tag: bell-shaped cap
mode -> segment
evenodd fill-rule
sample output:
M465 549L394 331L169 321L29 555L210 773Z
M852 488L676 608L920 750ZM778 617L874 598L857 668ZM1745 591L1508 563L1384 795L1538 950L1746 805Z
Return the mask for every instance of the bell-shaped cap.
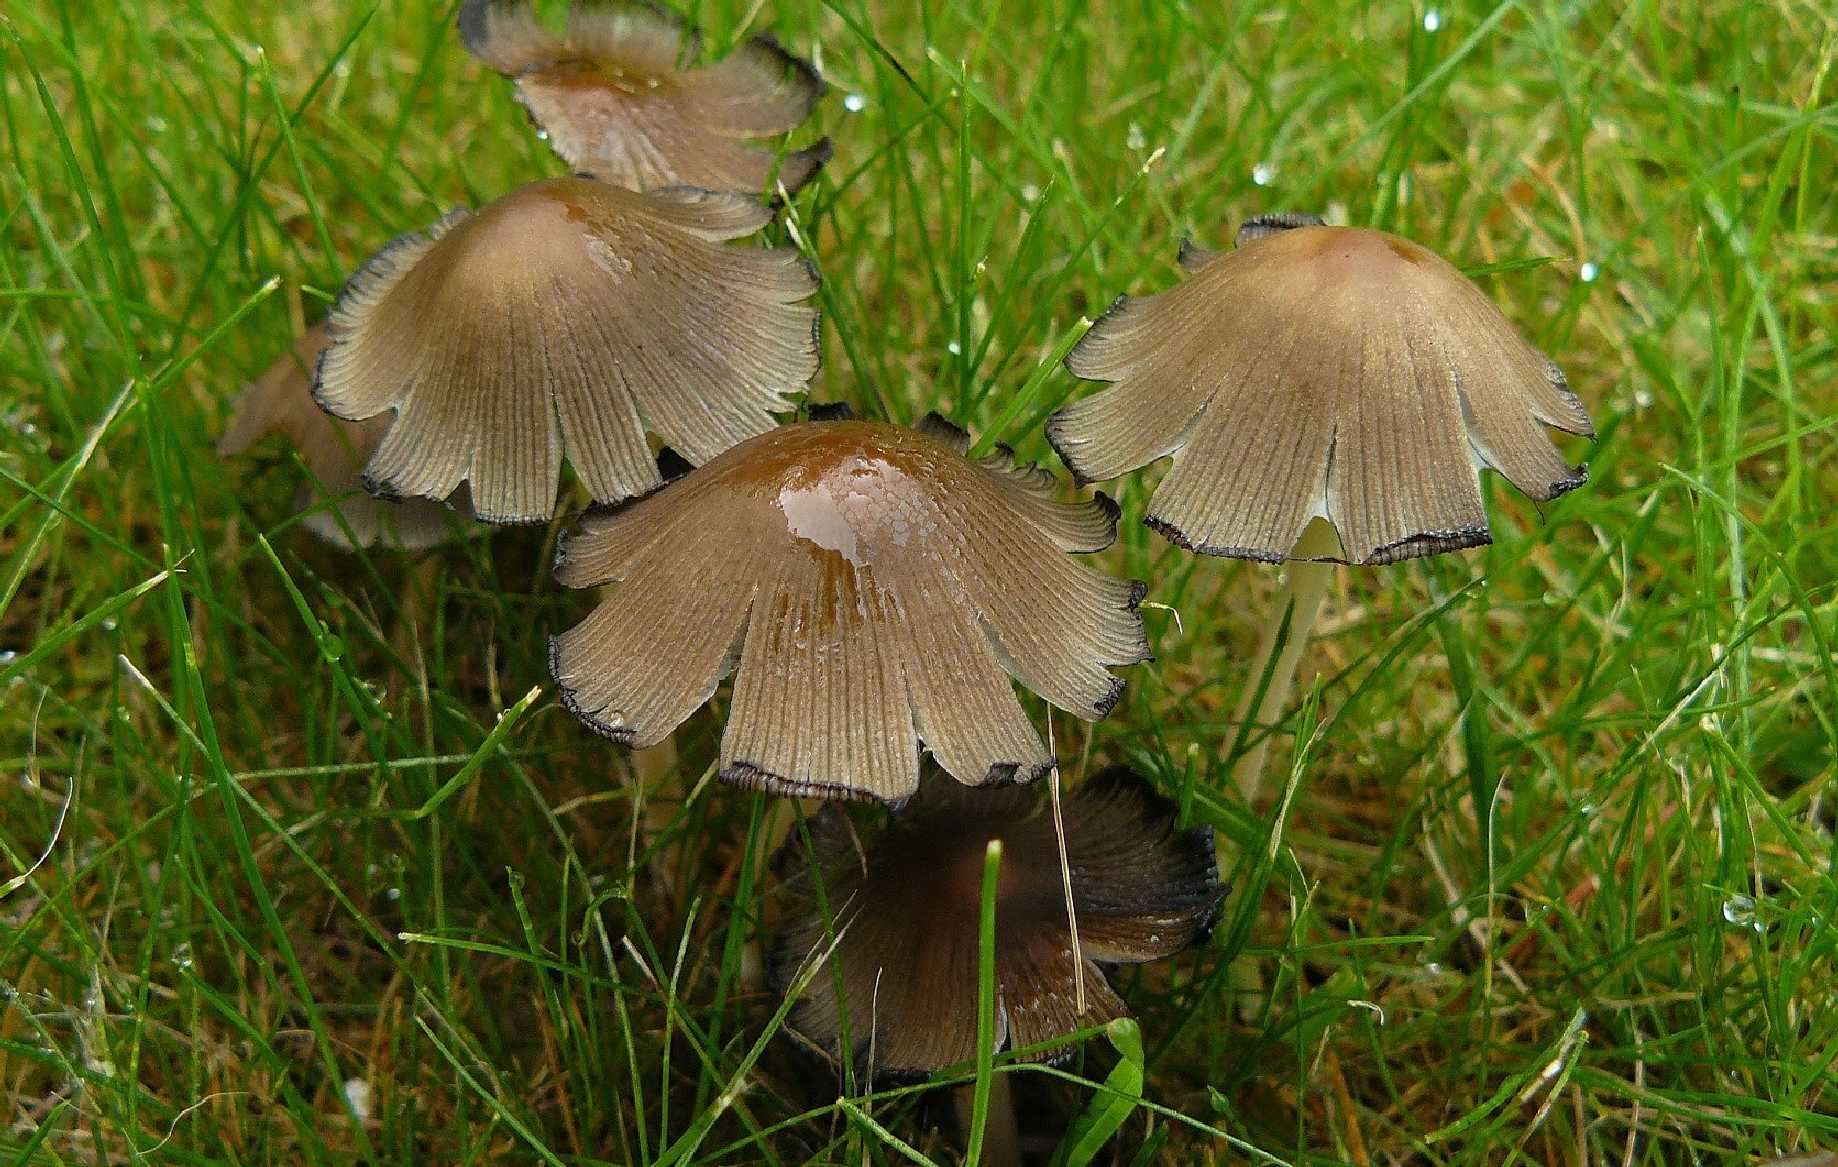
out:
M1067 556L1102 549L1114 539L1117 511L1105 496L1073 504L1056 501L1050 473L1013 464L1006 452L972 461L964 433L933 416L917 430L849 419L787 425L736 447L649 497L586 518L558 554L557 577L567 587L619 586L583 622L551 642L551 668L567 706L598 732L641 749L659 742L702 705L732 668L736 679L719 761L724 780L784 793L903 800L917 788L919 742L957 779L970 784L1032 779L1054 763L1010 685L1009 674L1057 707L1092 721L1107 714L1123 685L1106 668L1149 658L1138 605L1143 585L1107 577Z
M360 470L389 427L386 418L354 423L329 417L313 403L310 375L327 339L323 322L309 329L238 397L230 424L218 442L218 453L226 458L245 452L269 433L281 433L294 445L325 498L333 501L336 515L324 508L314 509L301 520L306 528L338 548L377 547L408 551L423 550L475 528L463 488L444 504L420 499L397 502L377 500L362 492ZM303 508L314 504L315 488L302 487L298 497Z
M772 212L750 196L677 188L645 195L578 177L529 184L472 214L455 211L426 232L400 236L349 280L327 324L330 344L318 366L315 395L327 412L356 421L393 409L398 414L365 471L365 483L379 495L442 498L468 482L477 514L490 522L545 522L553 510L564 455L594 499L617 501L660 484L647 429L697 464L768 428L818 368L817 311L802 302L816 289L815 273L796 250L722 246L765 225Z
M1059 411L1048 423L1048 438L1081 481L1107 480L1172 455L1173 466L1154 492L1146 522L1183 547L1203 553L1275 561L1289 557L1308 522L1319 516L1334 525L1347 563L1382 563L1487 543L1491 537L1479 487L1479 469L1491 467L1535 500L1550 500L1587 480L1553 445L1544 427L1593 436L1592 424L1552 361L1521 338L1490 298L1448 262L1415 243L1379 231L1325 226L1311 216L1281 215L1252 220L1228 254L1185 246L1181 258L1191 277L1165 293L1120 301L1082 338L1065 363L1075 375L1117 385Z
M774 861L794 900L769 962L769 977L784 992L808 960L833 948L841 979L819 969L787 1019L794 1036L836 1059L847 1031L850 1056L884 1073L921 1075L973 1059L976 1049L980 902L985 849L991 838L1003 841L996 905L996 1049L1037 1046L1128 1013L1098 965L1146 962L1178 953L1211 927L1222 893L1209 828L1177 830L1175 807L1131 770L1112 766L1062 798L1067 858L1079 934L1075 956L1053 821L1039 789L973 790L929 776L919 795L878 834L861 841L841 807L829 806L808 821L810 846L794 831ZM1075 964L1083 963L1087 1012L1077 1013ZM1062 1045L1028 1055L1052 1061L1071 1052Z
M796 192L830 157L828 138L779 158L774 152L742 144L747 140L791 131L806 118L825 88L815 69L764 35L748 40L714 65L693 66L699 39L677 16L649 6L605 0L575 0L564 36L543 25L530 0L468 0L459 13L459 26L465 46L487 66L514 79L517 96L558 155L574 170L636 191L680 185L760 194L770 181Z

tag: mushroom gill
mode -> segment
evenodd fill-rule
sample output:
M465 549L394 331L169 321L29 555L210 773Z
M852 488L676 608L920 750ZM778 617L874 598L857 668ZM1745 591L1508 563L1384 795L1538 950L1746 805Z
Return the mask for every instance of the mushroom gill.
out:
M1009 683L1010 674L1055 706L1091 721L1108 714L1123 688L1106 666L1134 664L1150 656L1137 605L1143 585L1104 576L1065 554L1100 550L1114 540L1117 508L1102 494L1080 504L1055 501L1052 476L999 455L972 461L963 432L934 416L914 430L883 423L837 420L787 425L738 446L651 496L587 517L559 552L557 576L566 587L620 586L584 620L551 642L552 670L568 707L600 733L642 749L661 740L705 702L731 668L736 679L719 761L724 780L785 793L903 800L916 790L921 741L953 776L968 784L1032 779L1054 763Z
M1181 546L1203 553L1276 561L1291 557L1308 521L1319 516L1334 525L1347 563L1382 563L1487 543L1491 538L1477 480L1481 467L1494 468L1533 499L1549 500L1585 482L1586 470L1565 461L1543 428L1593 436L1591 423L1554 363L1522 339L1485 293L1449 263L1416 243L1380 231L1326 226L1312 216L1278 215L1248 221L1228 254L1183 247L1188 280L1160 294L1118 301L1069 355L1066 367L1081 378L1116 382L1114 387L1060 410L1048 423L1048 438L1081 482L1110 479L1170 455L1174 466L1156 489L1145 521Z
M323 409L359 421L393 408L398 414L364 472L365 484L378 495L441 498L468 482L478 516L490 522L543 522L552 514L564 455L594 499L614 500L649 491L660 482L645 431L652 431L693 462L705 461L740 441L766 431L818 367L817 311L801 302L816 289L815 273L795 249L726 247L721 243L760 230L771 211L749 196L677 188L644 195L584 178L560 178L527 185L471 214L457 210L425 232L399 236L348 281L328 322L330 345L319 362L314 393Z
M469 0L460 11L459 26L466 48L483 63L514 81L517 96L557 154L575 170L635 190L682 185L760 194L776 171L778 185L796 192L830 157L829 139L784 155L744 145L742 141L791 131L806 118L825 88L814 68L764 35L746 41L717 63L692 67L700 38L674 14L637 4L579 0L570 7L566 35L557 35L542 23L530 0Z
M788 1028L798 1039L836 1059L846 1031L851 1057L894 1075L924 1075L975 1057L979 908L985 846L1001 838L1004 856L996 893L997 1049L1040 1046L1128 1013L1098 965L1149 962L1186 949L1211 926L1221 895L1210 829L1176 829L1176 808L1129 769L1117 765L1072 789L1062 801L1067 861L1078 928L1077 957L1068 923L1054 823L1036 789L971 790L929 774L918 795L876 835L860 841L842 808L828 805L808 821L809 847L795 834L782 847L774 863L793 901L767 967L774 986L784 992L808 960L834 943L840 982L819 970L788 1017ZM1076 1008L1075 961L1082 962L1088 1001L1083 1017ZM1064 1044L1027 1055L1054 1061L1072 1052Z
M389 426L385 418L353 423L334 419L315 406L311 391L311 371L327 341L324 322L310 328L249 385L236 401L231 422L217 444L217 451L223 458L241 454L270 433L281 433L294 445L317 485L301 487L296 504L309 510L301 524L327 542L342 549L377 546L404 551L422 551L472 527L472 516L463 488L444 504L420 499L397 502L375 500L363 492L358 472ZM317 495L330 502L330 507L314 506Z

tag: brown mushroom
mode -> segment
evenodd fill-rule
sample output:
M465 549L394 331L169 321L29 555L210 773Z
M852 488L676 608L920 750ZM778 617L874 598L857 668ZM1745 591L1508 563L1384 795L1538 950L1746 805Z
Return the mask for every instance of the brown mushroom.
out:
M1555 364L1521 337L1488 297L1452 265L1416 243L1380 231L1326 226L1315 216L1284 214L1252 219L1239 230L1236 250L1221 254L1185 245L1180 258L1191 278L1166 292L1138 299L1121 298L1068 355L1067 368L1080 377L1117 382L1114 387L1061 410L1048 422L1047 437L1080 481L1107 480L1169 455L1174 463L1151 497L1146 523L1180 546L1200 553L1293 563L1250 677L1260 679L1277 648L1286 610L1294 613L1260 702L1248 684L1238 722L1262 724L1281 709L1327 580L1327 562L1378 564L1485 544L1491 537L1479 487L1480 470L1492 467L1533 498L1548 501L1587 481L1554 447L1544 427L1593 436L1592 424ZM1267 749L1266 736L1235 767L1240 790L1254 795Z
M281 433L294 445L317 484L300 488L298 505L309 509L300 522L317 536L342 549L378 546L395 550L418 551L436 545L458 533L476 530L463 487L444 504L425 500L390 502L371 498L360 488L359 473L363 463L380 441L389 424L383 417L356 423L332 419L315 405L311 391L311 371L327 341L323 322L307 330L288 351L282 354L238 397L230 424L216 446L221 457L240 455L270 433ZM317 495L331 505L312 507Z
M1549 500L1584 483L1587 471L1564 460L1543 427L1592 436L1591 423L1554 363L1520 337L1493 302L1457 269L1422 246L1380 231L1325 226L1310 216L1256 218L1241 228L1238 248L1223 255L1187 246L1182 258L1192 277L1162 294L1118 301L1069 355L1066 366L1079 377L1117 382L1115 387L1060 410L1048 423L1048 438L1081 481L1108 480L1170 455L1174 466L1154 492L1146 521L1174 542L1196 552L1280 562L1290 557L1311 517L1333 524L1342 549L1310 556L1371 565L1482 544L1491 537L1478 486L1478 470L1493 467L1534 499Z
M398 415L364 472L366 485L378 495L441 498L468 482L478 515L490 522L543 522L552 514L564 455L592 497L612 501L648 491L660 482L645 430L655 432L692 462L706 461L735 443L768 430L818 366L817 310L800 303L816 289L815 273L796 250L722 246L767 224L772 211L748 196L680 188L644 194L581 178L560 178L527 185L471 214L455 211L425 232L402 235L365 264L348 282L328 322L330 345L319 363L314 393L323 409L356 421L393 409Z
M903 800L917 788L919 742L966 784L1032 779L1054 763L1010 686L1008 673L1054 705L1090 721L1104 717L1123 687L1106 667L1143 661L1149 654L1137 606L1144 586L1104 576L1065 554L1100 550L1114 540L1117 510L1107 497L1071 504L1055 501L1051 474L1012 463L1006 452L972 461L963 432L934 416L915 429L842 419L788 425L743 443L649 497L586 518L558 555L557 577L569 588L620 582L614 595L551 645L552 670L568 707L599 732L641 749L660 741L710 697L721 677L735 669L734 691L721 752L721 776L732 783L794 794Z
M1222 895L1209 828L1177 830L1175 807L1135 773L1119 765L1072 789L1063 800L1066 862L1077 926L1076 959L1055 828L1036 789L973 790L930 774L918 795L878 834L862 842L841 807L827 806L808 821L810 848L794 833L774 862L795 901L768 963L769 978L781 992L794 983L802 966L834 939L840 982L819 970L787 1018L792 1034L834 1059L840 1056L846 1029L851 1058L894 1075L924 1075L975 1057L980 898L986 845L995 838L1004 845L996 895L997 1049L1039 1047L1026 1057L1058 1061L1072 1049L1049 1044L1128 1012L1098 965L1142 963L1176 954L1205 934ZM1076 984L1081 963L1087 1011L1078 1014Z
M570 7L565 37L544 26L530 0L467 0L458 19L467 50L488 66L514 80L517 96L558 155L573 169L637 191L679 185L760 193L772 177L789 192L802 187L830 156L829 139L784 155L740 144L745 140L791 131L806 118L825 88L815 69L766 36L751 38L713 65L692 66L700 38L674 14L639 4L579 0Z

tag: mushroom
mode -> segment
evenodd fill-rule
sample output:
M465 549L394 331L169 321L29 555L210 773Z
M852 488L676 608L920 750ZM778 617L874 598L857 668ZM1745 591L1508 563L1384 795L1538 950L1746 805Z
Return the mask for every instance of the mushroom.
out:
M809 853L796 834L780 849L774 866L794 898L768 964L769 979L780 992L794 983L804 963L834 936L838 978L818 973L786 1019L793 1037L837 1060L846 1030L849 1056L865 1068L898 1076L924 1075L975 1057L980 896L986 846L994 838L1003 842L995 909L996 1049L1036 1047L1025 1058L1054 1061L1070 1055L1069 1035L1128 1013L1099 966L1148 962L1183 951L1210 927L1222 895L1209 828L1176 829L1176 807L1125 766L1113 766L1070 790L1062 802L1066 867L1076 924L1076 960L1055 825L1036 788L968 789L930 772L918 795L875 836L860 842L843 808L830 804L808 820ZM1081 964L1088 1006L1079 1014L1075 984Z
M559 178L524 186L471 214L457 210L426 231L401 235L369 261L346 284L328 322L329 345L319 362L313 394L329 413L356 421L393 409L398 414L364 472L365 485L379 495L442 498L468 482L478 516L490 522L545 522L553 510L564 455L592 497L612 501L648 491L661 482L645 433L651 429L692 462L705 461L743 439L765 432L818 367L817 311L801 302L816 289L815 273L795 249L725 248L721 242L756 232L771 219L771 210L750 196L679 188L642 194L582 178Z
M516 95L557 154L573 169L634 190L681 185L758 193L765 189L777 166L777 184L796 192L831 156L828 138L779 158L774 152L741 145L742 140L789 132L805 119L825 89L815 69L767 36L753 37L716 64L690 67L698 49L699 35L673 14L642 5L579 0L570 7L566 36L559 36L543 24L530 0L468 0L459 13L459 28L466 48L487 66L514 80Z
M1067 369L1083 378L1116 382L1115 387L1059 410L1046 427L1050 441L1080 482L1111 479L1168 455L1174 464L1152 495L1146 523L1182 547L1201 553L1262 560L1381 564L1490 542L1478 472L1491 467L1537 501L1553 499L1587 480L1552 444L1544 427L1593 437L1591 422L1554 363L1521 338L1490 299L1452 265L1418 244L1381 231L1327 226L1313 215L1272 215L1246 222L1229 254L1184 245L1180 261L1192 277L1160 295L1120 299L1067 357ZM1289 575L1297 599L1288 645L1299 653L1328 569L1297 563ZM1288 651L1268 687L1263 713L1281 709L1295 664Z
M315 507L300 520L311 532L340 549L378 546L394 550L419 551L441 543L457 532L475 530L463 487L444 504L420 499L396 503L373 499L362 491L358 472L389 426L385 418L349 423L329 417L313 403L310 372L327 342L324 323L311 327L237 398L231 422L216 446L220 457L242 454L269 433L282 433L296 448L317 484L300 488L297 498L302 509L312 506L316 495L332 501L332 508Z
M903 800L917 789L920 742L959 780L971 784L1032 780L1054 765L1004 670L1055 706L1091 721L1109 713L1124 685L1106 669L1150 657L1137 605L1145 586L1101 575L1064 554L1100 550L1115 537L1117 508L1105 495L1075 504L1056 501L1050 473L1014 464L1008 451L971 460L967 435L933 414L916 429L844 418L787 425L743 443L651 496L588 516L558 552L557 579L577 589L620 581L614 597L551 643L551 667L566 705L594 730L641 750L661 740L705 702L731 668L736 679L719 761L724 781L786 794Z

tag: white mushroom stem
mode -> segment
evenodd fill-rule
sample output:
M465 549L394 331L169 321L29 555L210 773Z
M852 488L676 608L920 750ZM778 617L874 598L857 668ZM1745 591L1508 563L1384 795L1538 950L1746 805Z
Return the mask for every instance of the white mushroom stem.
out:
M1234 781L1248 805L1256 799L1268 758L1272 727L1286 708L1295 673L1335 565L1322 557L1339 555L1341 547L1337 536L1328 522L1317 517L1308 524L1292 553L1284 582L1275 596L1255 662L1247 677L1227 747L1236 740L1239 727L1248 727L1255 740L1233 768ZM1288 613L1288 630L1273 668L1270 663ZM1258 702L1258 689L1266 668L1270 670L1269 684Z
M647 840L661 837L669 828L680 804L664 799L664 793L676 776L679 759L674 735L655 746L630 752L630 763L635 790L642 803L642 821ZM674 893L675 870L679 858L678 849L673 846L659 851L653 858L653 867L666 893Z

